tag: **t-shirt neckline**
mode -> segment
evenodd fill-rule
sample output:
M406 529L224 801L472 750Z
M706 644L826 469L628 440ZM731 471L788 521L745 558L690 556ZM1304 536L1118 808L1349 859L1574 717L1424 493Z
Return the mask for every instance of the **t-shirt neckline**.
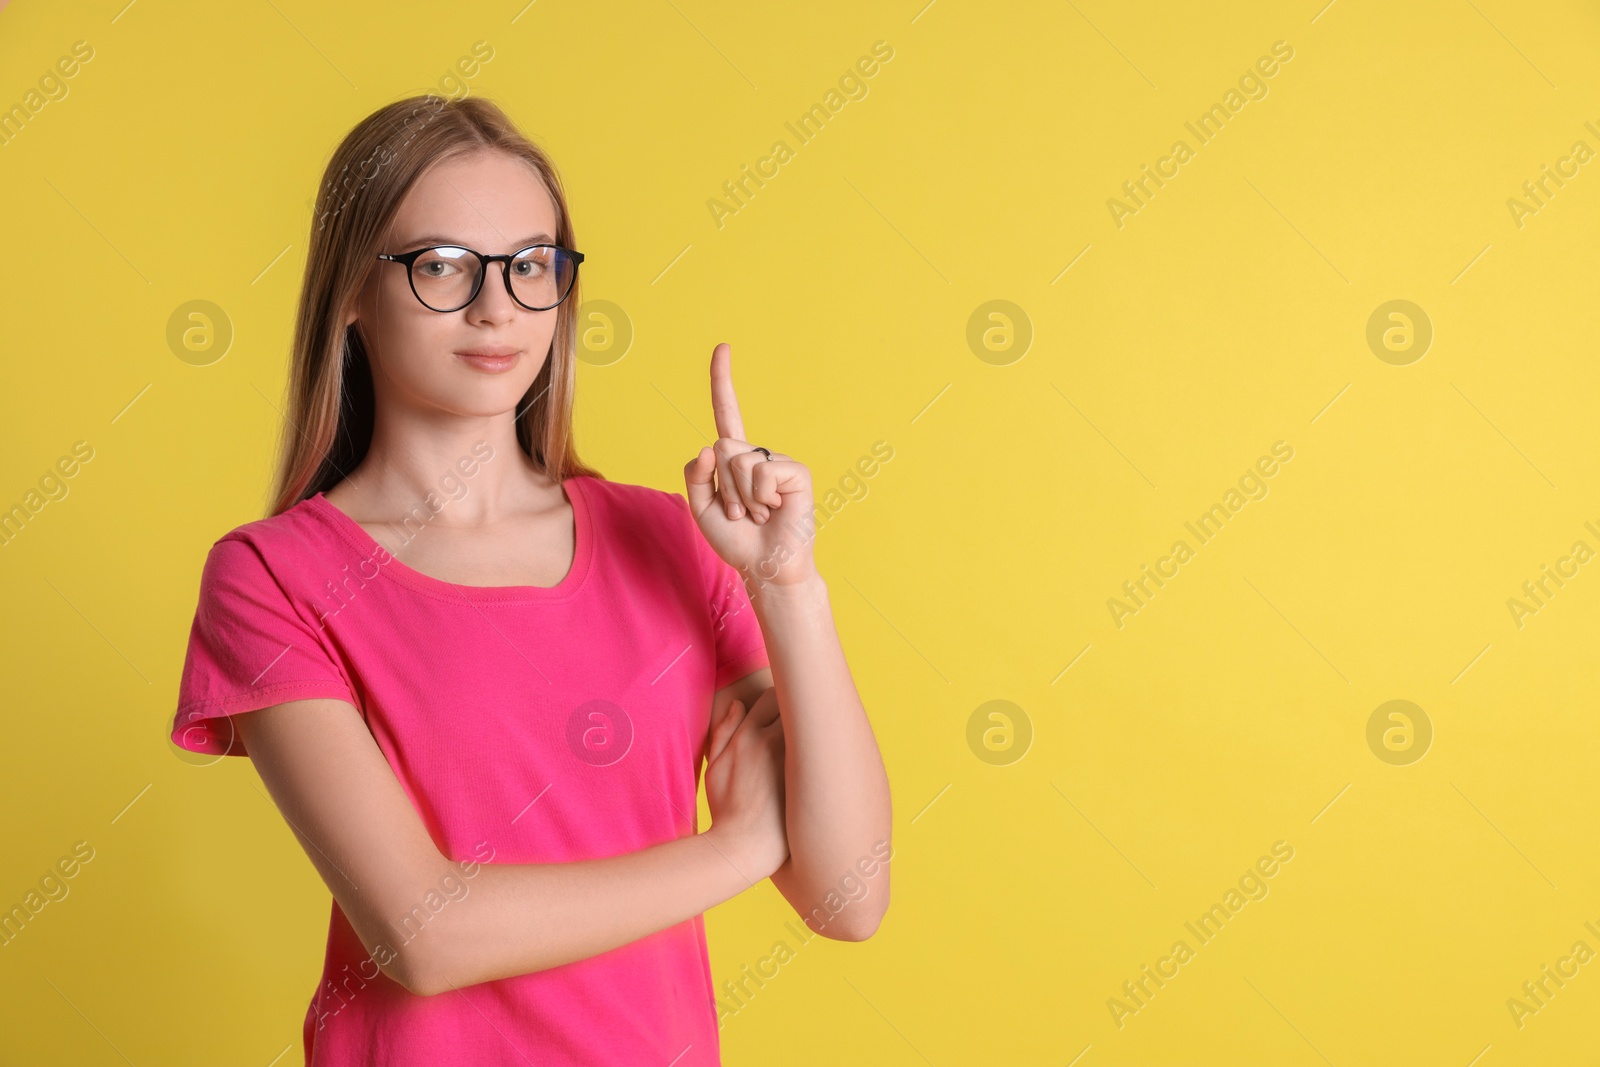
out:
M424 593L454 601L565 600L576 594L588 576L593 556L594 527L582 486L583 476L572 476L562 481L561 487L574 513L574 558L567 574L554 586L481 586L456 584L427 575L410 567L394 556L359 523L329 501L321 490L306 500L333 528L341 537L375 561L380 573L387 574L399 583Z

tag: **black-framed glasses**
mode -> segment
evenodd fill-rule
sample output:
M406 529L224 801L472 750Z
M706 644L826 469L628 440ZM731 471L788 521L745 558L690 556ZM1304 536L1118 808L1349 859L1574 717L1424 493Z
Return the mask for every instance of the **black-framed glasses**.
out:
M479 294L490 263L500 262L507 291L518 305L533 311L549 310L560 304L572 290L584 254L552 244L535 244L510 254L486 254L458 245L435 245L400 254L378 254L377 259L406 265L409 284L416 298L428 309L443 313L458 311L470 305Z

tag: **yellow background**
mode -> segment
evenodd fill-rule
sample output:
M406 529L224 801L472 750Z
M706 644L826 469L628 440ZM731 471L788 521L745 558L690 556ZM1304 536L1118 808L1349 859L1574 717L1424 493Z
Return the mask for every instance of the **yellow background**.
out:
M392 98L433 88L479 39L494 48L469 90L498 100L560 164L574 209L588 297L622 307L636 335L623 359L579 367L581 453L611 478L681 491L681 467L713 433L706 371L712 345L729 341L749 437L806 461L821 493L882 439L895 455L825 527L817 549L847 653L887 761L896 810L893 905L868 943L809 942L721 1031L728 1064L1548 1064L1581 1062L1600 1038L1600 963L1591 962L1519 1029L1505 1003L1600 923L1595 767L1600 563L1590 562L1519 629L1506 602L1599 524L1593 250L1600 220L1600 163L1591 162L1519 228L1505 202L1600 124L1594 5L1470 0L1201 5L737 4L324 5L293 0L228 5L19 2L0 12L0 105L18 101L78 39L96 55L0 154L6 387L0 394L0 506L16 503L76 440L96 456L0 555L5 610L2 904L9 909L79 839L97 855L0 957L0 1060L19 1063L298 1064L301 1022L321 966L329 896L244 759L204 767L166 742L204 551L224 531L262 515L313 193L330 150L358 119ZM1253 902L1120 1029L1106 1004L1280 839L1296 851ZM1106 605L1280 439L1295 456L1139 613L1117 628ZM766 955L792 915L768 883L707 914L717 981ZM172 310L194 298L220 304L236 332L225 358L202 368L176 359L164 337ZM1395 298L1424 308L1435 336L1423 359L1396 367L1367 348L1368 316ZM1420 705L1435 734L1421 761L1392 766L1367 746L1368 716L1394 698ZM968 719L991 699L1017 704L1033 730L1023 759L993 766L967 745ZM1281 39L1295 54L1207 146L1184 130ZM809 145L784 131L880 39L895 53ZM967 345L969 317L991 299L1022 308L1034 340L995 365ZM1105 202L1182 137L1197 154L1120 230ZM719 229L706 202L781 137L795 157Z

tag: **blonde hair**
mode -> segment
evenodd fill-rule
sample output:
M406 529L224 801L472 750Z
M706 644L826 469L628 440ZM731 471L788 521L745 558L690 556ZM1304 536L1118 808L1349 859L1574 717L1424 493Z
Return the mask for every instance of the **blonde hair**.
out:
M490 148L527 162L543 181L556 209L555 244L576 248L571 216L554 163L494 103L476 96L451 101L429 93L400 100L376 110L351 130L331 156L317 198L294 335L286 427L281 441L270 514L275 515L338 483L363 460L371 441L375 403L370 362L354 323L344 328L341 321L377 263L380 244L404 196L420 175L433 164ZM546 475L558 483L571 476L602 476L578 458L571 428L576 376L577 309L581 282L576 283L557 311L556 327L543 368L517 407L516 435L522 449Z

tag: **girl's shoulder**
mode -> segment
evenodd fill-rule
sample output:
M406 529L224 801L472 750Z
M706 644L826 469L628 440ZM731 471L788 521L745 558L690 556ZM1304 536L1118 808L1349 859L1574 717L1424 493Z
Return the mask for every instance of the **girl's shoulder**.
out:
M566 486L576 482L584 496L584 502L607 512L606 517L644 523L655 522L677 523L681 517L688 515L688 504L684 495L645 485L616 481L593 476L581 476L565 480Z
M217 543L229 540L242 540L258 546L310 546L326 540L339 538L344 532L337 520L340 513L319 493L299 502L280 513L240 524L217 538Z
M280 513L239 524L215 539L208 553L208 569L226 567L233 569L243 567L272 574L285 587L295 583L291 577L301 572L314 570L319 574L327 569L329 561L342 562L359 558L370 546L356 525L318 494L294 505Z
M609 537L621 537L635 543L651 541L676 554L694 550L700 534L683 492L671 492L650 486L616 481L590 476L566 479L565 486L577 483L583 498L581 504L590 511L592 522Z

